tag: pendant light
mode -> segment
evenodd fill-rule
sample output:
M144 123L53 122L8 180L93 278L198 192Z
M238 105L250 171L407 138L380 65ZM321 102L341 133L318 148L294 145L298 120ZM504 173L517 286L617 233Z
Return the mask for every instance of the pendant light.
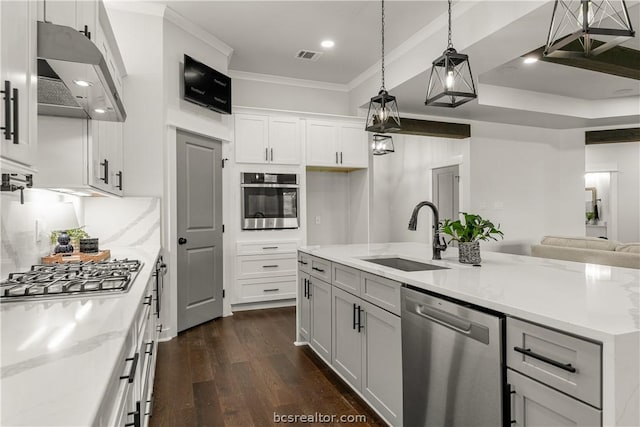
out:
M392 137L390 135L380 134L373 134L372 151L372 155L383 155L394 152L394 146Z
M448 0L448 45L442 56L433 61L429 80L425 105L430 106L434 106L455 108L477 97L476 89L474 83L469 62L468 56L457 52L454 48L452 42L451 7L452 1Z
M382 133L401 129L400 120L396 98L388 93L385 87L385 56L384 52L385 18L384 0L382 0L381 26L382 54L382 58L381 62L382 80L381 88L377 96L371 98L369 106L365 130L371 132L378 132Z
M587 57L597 55L635 36L624 0L556 0L555 3L544 54L553 57Z

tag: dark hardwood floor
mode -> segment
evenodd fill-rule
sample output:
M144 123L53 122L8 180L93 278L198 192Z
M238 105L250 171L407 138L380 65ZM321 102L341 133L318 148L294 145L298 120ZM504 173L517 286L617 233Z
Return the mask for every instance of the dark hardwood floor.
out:
M366 421L354 425L371 426L386 425L371 409L306 346L296 347L293 343L295 335L295 307L238 312L230 317L217 319L189 330L170 341L159 345L154 391L155 395L150 426L275 426L274 413L281 415L306 415L318 413L329 415L366 415ZM304 425L347 425L337 423Z

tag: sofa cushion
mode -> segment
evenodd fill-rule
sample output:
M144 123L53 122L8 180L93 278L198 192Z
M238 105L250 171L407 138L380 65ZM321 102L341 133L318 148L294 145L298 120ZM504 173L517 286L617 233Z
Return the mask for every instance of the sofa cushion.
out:
M629 243L627 244L622 244L618 245L615 249L615 251L619 252L636 253L640 254L640 243Z
M622 244L616 241L590 237L573 237L551 236L545 236L541 242L544 245L550 245L555 246L588 249L611 251L615 251L617 247Z

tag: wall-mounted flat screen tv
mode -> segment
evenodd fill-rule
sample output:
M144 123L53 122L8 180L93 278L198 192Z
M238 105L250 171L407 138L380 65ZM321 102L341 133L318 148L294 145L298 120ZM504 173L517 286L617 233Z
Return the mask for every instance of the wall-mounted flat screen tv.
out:
M188 101L223 114L231 114L232 110L231 101L231 78L184 54L184 99Z

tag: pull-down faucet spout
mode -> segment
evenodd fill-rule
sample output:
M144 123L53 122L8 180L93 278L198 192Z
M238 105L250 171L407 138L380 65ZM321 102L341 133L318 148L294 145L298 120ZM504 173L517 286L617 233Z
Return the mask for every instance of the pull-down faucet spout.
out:
M441 260L441 252L446 251L447 245L444 239L440 242L439 229L439 213L437 207L432 203L428 201L422 201L414 209L409 222L408 229L414 231L417 229L417 221L419 212L422 207L427 206L433 211L433 242L432 246L433 250L433 254L432 259L437 260Z

